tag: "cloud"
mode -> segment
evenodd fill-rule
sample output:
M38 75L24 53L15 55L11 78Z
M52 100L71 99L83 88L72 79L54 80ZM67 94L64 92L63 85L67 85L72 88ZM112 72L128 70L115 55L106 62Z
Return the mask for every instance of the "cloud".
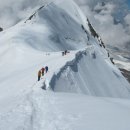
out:
M130 34L130 14L128 14L128 16L127 14L125 18L124 18L126 25L128 33Z
M126 4L125 0L104 0L102 3L102 0L82 0L80 3L80 0L75 0L80 6L84 13L90 20L92 24L96 30L100 35L105 43L106 44L117 46L120 46L121 48L125 48L126 44L130 43L130 15L127 4ZM125 21L125 24L122 22Z
M105 43L113 45L119 45L123 47L124 44L130 41L130 37L126 30L127 30L126 25L124 28L124 25L120 23L115 24L114 21L114 16L112 14L114 10L115 6L108 3L108 4L104 6L104 9L103 7L100 13L96 13L92 16L94 16L92 20L96 22L94 23L97 30L101 35ZM127 21L128 23L128 20Z
M115 5L110 3L105 4L103 1L102 3L98 3L94 8L94 11L103 15L104 14L110 14L114 13L115 7Z

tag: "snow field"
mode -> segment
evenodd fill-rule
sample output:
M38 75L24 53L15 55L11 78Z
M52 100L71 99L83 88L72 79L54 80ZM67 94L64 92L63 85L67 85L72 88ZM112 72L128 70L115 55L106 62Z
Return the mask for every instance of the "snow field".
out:
M130 118L130 103L129 99L130 95L130 86L117 68L111 64L105 49L99 47L98 42L91 36L86 22L86 18L74 2L62 0L63 1L56 1L51 3L37 11L33 17L29 20L24 20L15 26L5 31L0 34L0 74L0 130L80 130L87 130L85 129L94 130L129 130L130 126L129 122ZM37 82L37 74L40 69L47 65L49 68L49 72L42 78L40 82ZM84 25L90 38L88 42L87 36L82 29L80 25ZM63 57L61 52L67 49L71 51L69 54ZM47 87L46 91L41 88L45 85Z

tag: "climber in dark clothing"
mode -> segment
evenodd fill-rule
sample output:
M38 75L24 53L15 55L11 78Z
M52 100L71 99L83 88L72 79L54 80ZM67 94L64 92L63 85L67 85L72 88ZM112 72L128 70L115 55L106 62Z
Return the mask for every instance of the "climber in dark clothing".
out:
M65 52L62 52L62 56L66 55L65 54Z
M48 71L48 66L46 66L45 68L46 74Z
M67 50L65 50L64 54L65 52L65 56L67 54Z

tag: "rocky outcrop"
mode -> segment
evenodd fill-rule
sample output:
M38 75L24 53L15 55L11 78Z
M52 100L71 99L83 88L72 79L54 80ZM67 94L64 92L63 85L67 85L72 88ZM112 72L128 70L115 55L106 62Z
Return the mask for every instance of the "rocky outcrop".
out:
M130 84L130 71L129 71L125 69L120 68L120 70L124 76L129 82Z
M3 28L0 27L0 32L3 31Z

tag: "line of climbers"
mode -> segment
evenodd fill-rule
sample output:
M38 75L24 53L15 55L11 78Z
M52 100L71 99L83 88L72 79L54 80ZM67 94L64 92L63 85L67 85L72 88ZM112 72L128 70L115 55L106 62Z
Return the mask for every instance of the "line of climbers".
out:
M47 73L49 69L47 65L46 67L42 67L38 72L38 81L40 81L42 76L46 75L44 74ZM69 53L71 53L67 50L66 50L62 52L62 56L67 55Z
M38 81L40 81L41 77L45 75L45 73L47 73L49 69L47 65L46 67L42 67L38 72Z
M67 53L71 53L67 50L66 50L62 52L62 56L67 55Z

